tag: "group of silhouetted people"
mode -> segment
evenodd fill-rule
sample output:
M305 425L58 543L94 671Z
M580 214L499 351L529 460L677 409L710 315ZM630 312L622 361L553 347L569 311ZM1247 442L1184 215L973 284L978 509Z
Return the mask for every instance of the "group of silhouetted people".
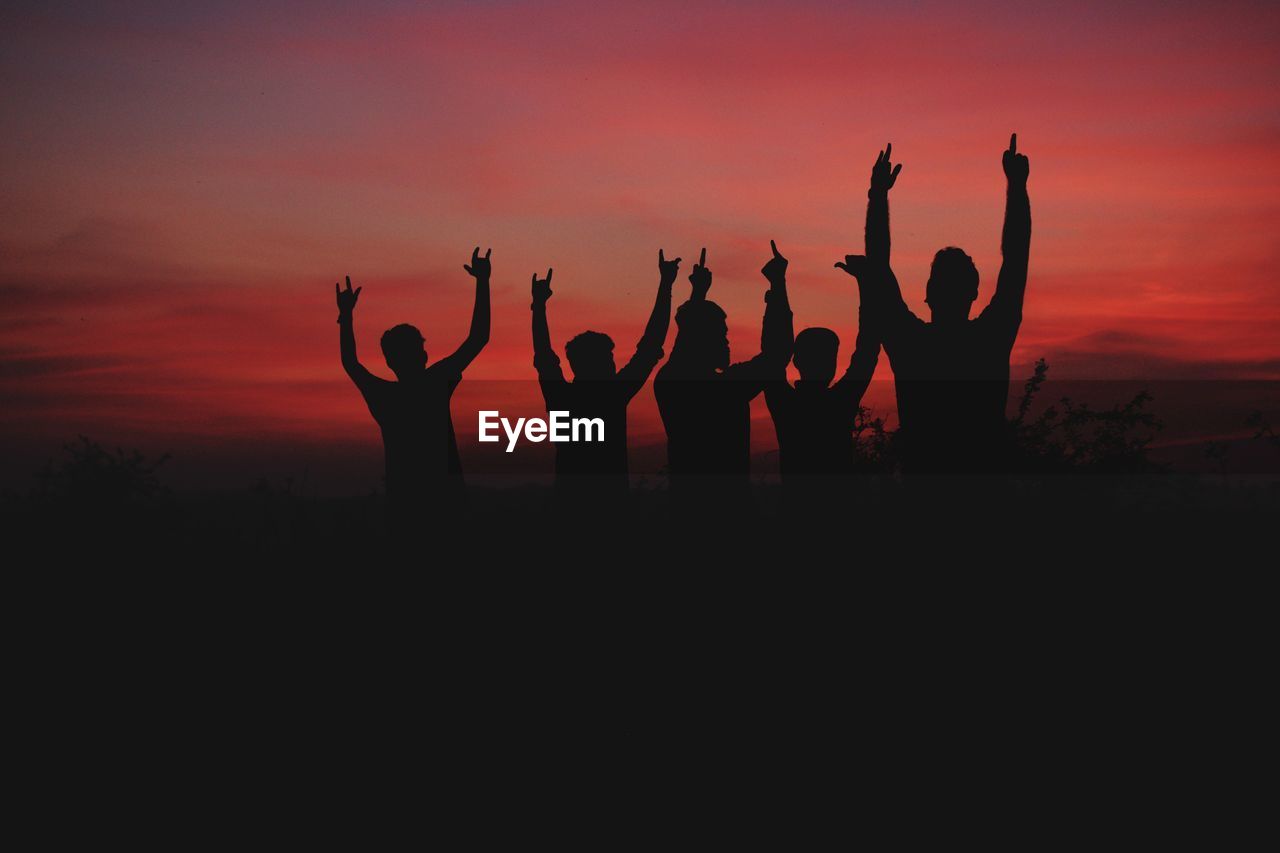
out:
M1027 157L1017 152L1016 133L1002 157L1008 193L1001 245L1003 261L992 300L976 319L969 316L978 294L979 274L970 256L956 247L943 248L934 257L925 292L931 320L922 320L908 309L891 266L888 196L903 166L890 163L891 145L879 154L871 172L863 255L848 255L834 266L855 277L859 292L859 332L847 370L836 380L839 339L832 330L813 326L795 334L786 285L787 260L771 240L772 255L761 270L768 283L759 354L745 361L731 362L725 311L707 297L713 280L704 249L688 277L692 293L675 312L677 334L669 356L654 378L654 391L666 435L670 494L675 501L714 501L730 509L749 500L751 400L763 391L776 430L783 484L813 482L855 470L854 424L883 346L895 377L901 455L904 473L991 473L1003 471L1009 449L1005 414L1009 385L1009 358L1022 317L1031 231ZM476 248L466 269L477 285L469 337L454 353L429 365L422 334L412 325L397 325L383 334L380 346L397 382L374 377L358 360L351 318L361 289L336 285L342 362L382 430L386 463L386 494L392 521L407 524L422 507L459 507L466 501L449 400L464 371L488 342L490 323L490 252ZM593 501L628 490L626 408L663 357L680 258L669 260L658 250L659 284L653 310L633 357L618 369L608 335L586 330L564 345L574 379L567 380L551 343L547 317L553 271L532 279L532 331L535 367L547 409L605 421L604 441L556 444L556 483L559 494ZM786 378L786 364L793 361L801 378L792 386Z

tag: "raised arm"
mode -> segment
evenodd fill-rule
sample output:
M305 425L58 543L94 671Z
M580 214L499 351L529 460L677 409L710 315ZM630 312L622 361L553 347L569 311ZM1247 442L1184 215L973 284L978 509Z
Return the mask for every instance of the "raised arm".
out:
M865 255L847 255L843 262L836 262L835 266L856 277L860 276L867 267L873 266L880 271L873 279L871 287L864 287L861 278L859 286L863 299L859 314L875 326L887 345L891 345L901 333L920 324L903 299L895 277L890 269L890 240L888 194L902 168L902 164L892 165L891 160L891 143L878 156L872 171L869 190L864 239Z
M875 321L875 312L865 308L869 293L877 289L882 290L888 285L882 279L889 269L883 264L873 268L868 264L858 262L857 256L852 256L853 263L849 264L855 269L860 299L858 333L854 352L851 357L849 366L843 376L833 386L844 407L847 416L852 420L856 414L876 368L881 344Z
M490 276L491 270L490 259L491 249L487 250L484 256L480 258L477 246L473 251L470 265L463 265L466 272L475 278L476 290L471 326L467 337L463 343L447 360L453 370L460 373L469 365L488 343L490 334Z
M1007 180L1006 208L1001 245L1003 260L994 296L988 310L993 310L1012 324L1015 333L1021 318L1028 272L1031 231L1031 217L1027 184L1029 172L1029 159L1017 151L1016 133L1011 135L1010 145L1003 155L1003 167Z
M794 343L794 325L786 285L786 274L788 260L779 253L775 241L770 240L772 256L760 271L770 285L765 297L767 305L762 326L761 350L772 369L782 370L791 359Z
M678 257L672 261L666 261L663 249L659 249L659 263L660 279L654 305L638 347L644 347L661 349L665 342L669 329L671 315L672 289L682 259Z
M892 147L890 142L878 156L872 170L868 199L864 239L866 257L870 263L888 265L890 260L890 238L888 193L895 183L898 175L902 168L902 163L892 167L890 159Z
M632 358L618 372L618 378L629 385L629 397L639 391L651 371L661 358L670 323L673 285L682 259L667 260L661 248L658 257L660 278L654 305L642 337Z
M762 326L760 354L750 360L731 365L725 372L728 377L743 383L741 387L749 397L753 397L770 381L777 379L791 357L794 340L793 318L787 293L785 276L788 262L777 250L775 242L771 240L772 256L761 271L770 284L765 296L766 306Z
M689 302L704 301L712 282L712 274L706 266L706 247L701 248L699 263L695 264L688 278L692 287Z
M545 280L538 280L535 273L532 277L532 332L534 352L534 364L541 382L555 381L563 382L564 378L559 359L551 344L547 317L547 303L552 294L550 286L553 270L548 268L548 274Z
M760 271L771 284L766 296L767 306L762 326L761 355L765 372L764 391L768 408L780 437L788 416L794 392L786 377L786 365L791 359L794 347L794 331L793 318L786 289L785 274L788 262L778 251L775 242L771 240L772 257Z
M339 314L337 322L340 328L340 349L342 366L350 378L364 392L370 384L379 381L358 361L353 324L353 314L362 286L353 291L349 276L345 278L347 288L343 291L339 284L335 282L335 293Z

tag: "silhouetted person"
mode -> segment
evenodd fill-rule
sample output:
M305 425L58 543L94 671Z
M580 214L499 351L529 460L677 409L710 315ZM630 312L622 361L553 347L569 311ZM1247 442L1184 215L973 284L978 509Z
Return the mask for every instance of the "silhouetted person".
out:
M465 342L452 354L429 365L423 336L416 327L406 324L396 325L382 334L381 347L387 364L398 380L389 382L372 374L358 361L352 316L361 288L353 290L348 276L345 291L336 286L342 365L363 396L382 433L385 455L385 480L389 520L393 530L402 532L409 524L426 522L419 510L458 510L465 500L458 449L450 414L450 398L464 371L488 342L490 330L490 250L481 258L476 247L466 271L475 278L476 294L470 330Z
M790 492L801 478L850 474L854 471L855 454L853 430L861 401L877 365L880 343L871 326L871 314L859 306L859 330L854 351L844 374L832 385L836 373L839 338L831 329L816 327L806 328L795 337L792 358L800 376L794 387L787 381L784 364L776 366L776 375L765 387L765 396L778 438L780 473ZM870 274L863 263L853 268L857 276L861 303L865 303L864 281Z
M603 491L615 495L625 494L629 486L627 448L627 405L642 387L664 353L663 348L670 323L672 288L681 258L669 262L659 250L660 279L654 307L632 358L619 370L615 364L612 338L599 332L586 331L571 339L564 348L574 375L572 383L565 380L560 360L551 345L546 311L553 271L549 269L546 279L532 281L532 330L536 367L547 411L568 411L573 418L601 419L604 424L604 440L561 442L556 445L556 486L561 497L593 497Z
M678 309L675 316L678 329L671 355L654 379L654 390L668 440L668 467L672 497L680 502L710 489L734 505L721 508L732 510L749 500L750 442L750 402L788 359L793 330L785 283L786 260L774 250L774 257L763 270L770 283L762 330L761 353L748 361L731 364L725 311L705 298L713 277L705 265L705 247L689 278L692 286L691 298Z
M971 258L958 248L946 247L935 255L925 293L932 317L928 323L913 315L904 302L895 276L889 271L870 300L895 379L904 469L909 472L946 473L999 471L1005 466L1008 449L1007 402L1009 383L1009 358L1021 320L1028 268L1031 222L1027 190L1028 158L1016 151L1016 133L1002 159L1007 181L1007 203L1002 238L1003 262L992 300L976 319L968 318L978 294L979 274ZM888 263L890 240L887 196L902 166L891 169L888 146L873 166L866 224L867 264Z

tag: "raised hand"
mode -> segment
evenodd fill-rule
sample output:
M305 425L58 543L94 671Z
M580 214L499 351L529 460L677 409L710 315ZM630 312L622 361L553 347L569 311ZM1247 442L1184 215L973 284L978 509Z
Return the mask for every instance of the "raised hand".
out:
M844 260L835 263L835 268L842 269L855 278L861 279L867 270L867 258L863 255L846 255Z
M678 274L678 268L682 259L678 257L670 262L666 260L663 250L659 249L659 257L660 282L665 285L671 285L674 281Z
M1012 133L1009 148L1003 154L1003 169L1010 184L1025 184L1029 174L1029 161L1026 155L1017 153L1017 147L1016 133Z
M342 316L350 315L353 311L361 291L363 287L358 287L353 291L349 276L346 276L346 290L340 289L339 283L335 283L335 291L338 310Z
M771 284L785 283L785 275L788 264L788 260L779 253L775 242L771 240L772 257L761 270L762 273Z
M693 288L693 298L698 299L704 298L712 283L712 274L705 264L706 258L706 250L704 246L701 250L699 263L695 264L688 278Z
M490 276L491 270L490 259L491 249L488 249L483 257L478 256L478 245L473 251L470 265L464 265L464 270L474 277L478 280L488 280Z
M535 272L532 277L532 295L535 304L540 303L545 304L552 294L551 285L553 271L550 267L546 278L542 280L537 279Z
M892 146L890 142L879 154L873 168L871 176L871 191L886 192L894 186L898 175L902 168L902 163L892 166L890 159Z

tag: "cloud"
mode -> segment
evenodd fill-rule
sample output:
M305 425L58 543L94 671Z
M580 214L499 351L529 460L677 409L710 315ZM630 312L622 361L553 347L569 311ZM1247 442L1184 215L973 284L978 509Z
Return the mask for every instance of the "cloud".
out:
M1114 380L1280 380L1280 358L1191 358L1178 355L1185 347L1182 341L1175 338L1120 329L1103 329L1080 336L1065 344L1050 348L1044 354L1054 378Z
M0 353L0 382L11 382L19 380L39 380L51 377L81 374L97 370L109 369L128 363L125 359L114 357L100 357L73 355L65 356L26 356L9 353Z

